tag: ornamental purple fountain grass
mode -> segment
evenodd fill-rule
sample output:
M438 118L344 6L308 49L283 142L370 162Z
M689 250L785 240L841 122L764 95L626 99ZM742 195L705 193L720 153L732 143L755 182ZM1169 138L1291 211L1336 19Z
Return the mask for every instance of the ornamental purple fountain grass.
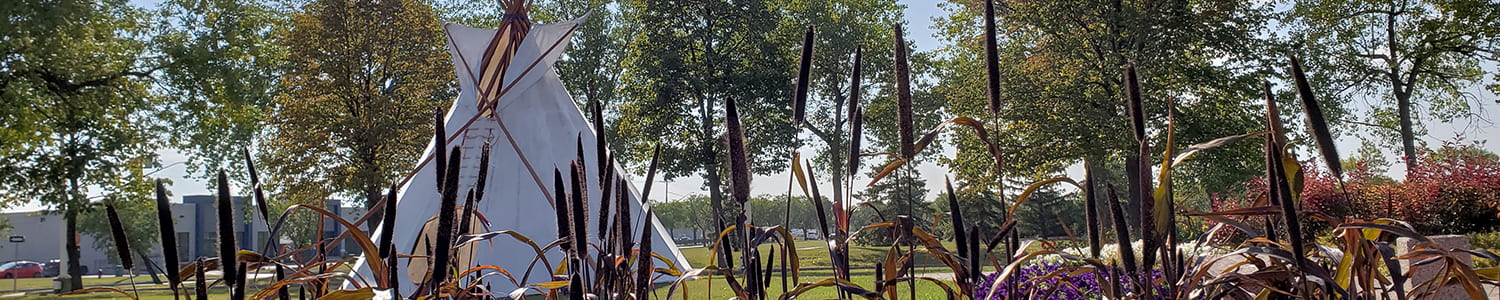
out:
M998 289L989 299L994 300L1007 299L1007 295L1014 291L1021 293L1024 299L1097 299L1102 298L1104 294L1103 287L1098 280L1105 277L1102 272L1090 272L1079 274L1075 276L1068 276L1069 271L1065 271L1048 278L1044 278L1064 267L1056 264L1035 264L1018 270L1016 283L1014 287L1003 284ZM975 288L975 295L982 297L990 294L990 289L998 277L998 273L989 273ZM1124 274L1117 274L1117 281L1126 293L1130 293L1134 291ZM1161 279L1163 275L1160 270L1151 270L1152 282ZM1163 286L1157 286L1154 295L1161 295L1167 294L1167 289Z

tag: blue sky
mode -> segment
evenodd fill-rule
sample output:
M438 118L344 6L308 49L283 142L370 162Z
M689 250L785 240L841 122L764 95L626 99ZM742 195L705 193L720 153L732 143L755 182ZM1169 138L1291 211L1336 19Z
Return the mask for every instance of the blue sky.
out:
M1496 104L1494 95L1477 88L1473 90L1483 99L1476 111L1481 118L1473 120L1463 120L1453 123L1427 123L1430 135L1422 139L1431 144L1436 144L1462 134L1467 140L1489 141L1500 140L1500 129L1490 121L1495 112L1500 111L1500 105ZM931 28L934 19L944 13L938 6L939 1L901 0L897 2L906 6L907 27L912 42L918 51L931 51L939 46ZM174 181L170 188L175 196L209 194L207 180L188 178L185 167L176 163L186 160L182 155L169 149L160 151L163 166L168 166L156 174ZM700 188L702 181L696 178L680 178L675 182L656 184L652 195L666 195L669 200L705 192ZM753 192L759 194L784 194L788 174L775 174L767 176L757 176ZM924 178L928 178L927 187L934 195L941 190L941 178L947 171L935 165L927 164L917 168ZM1343 155L1347 156L1357 149L1359 142L1356 137L1345 135L1338 141ZM5 209L9 211L34 210L41 207L33 203ZM132 0L132 5L155 6L158 0ZM1500 152L1500 145L1485 143L1484 148L1494 152ZM1396 162L1396 153L1387 151L1387 158ZM1079 170L1069 170L1070 175L1081 176ZM637 177L636 187L641 187L643 182ZM1492 63L1487 69L1493 71L1495 67ZM947 150L943 155L952 155L951 150ZM804 149L804 152L812 152L814 149Z

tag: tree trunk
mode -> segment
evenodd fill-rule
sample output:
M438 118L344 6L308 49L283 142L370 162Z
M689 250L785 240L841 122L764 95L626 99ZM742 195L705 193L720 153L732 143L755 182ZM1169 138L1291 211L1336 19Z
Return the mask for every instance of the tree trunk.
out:
M727 228L725 217L726 211L723 202L722 180L720 177L716 163L712 164L705 164L704 169L708 178L708 184L715 222L717 226L715 233L711 236L716 237ZM733 270L734 264L732 257L732 252L736 244L732 238L721 244L720 265ZM714 238L710 238L711 243Z
M711 111L712 103L706 99L700 98L700 120L703 134L700 149L702 169L705 173L710 194L710 200L716 227L715 236L727 228L724 213L722 183L719 172L720 167L717 153L713 148L717 140L711 137L713 122ZM722 253L719 264L728 268L733 268L732 251L732 243L726 243L721 247Z
M1417 156L1415 146L1415 140L1411 110L1411 98L1412 87L1417 83L1415 73L1422 64L1423 59L1417 59L1410 70L1412 77L1409 81L1403 81L1400 64L1391 62L1400 62L1399 54L1403 54L1397 38L1396 19L1396 13L1388 13L1385 17L1385 28L1389 69L1387 75L1391 81L1393 97L1397 99L1397 104L1400 138L1402 143L1403 157L1408 173L1414 167Z
M65 281L62 287L62 292L68 292L77 290L82 287L82 278L83 274L79 260L81 255L77 232L77 210L73 207L64 207L65 229L65 249L67 260L67 277L61 279Z
M79 193L80 186L79 179L82 164L77 161L76 151L69 150L69 159L74 160L68 174L68 186L67 195L70 199L59 207L63 210L65 224L64 235L65 269L60 273L67 274L57 279L61 282L58 292L71 292L82 288L82 272L79 261L81 255L78 243L77 225L78 209L88 200Z
M382 188L378 185L374 184L367 184L364 192L366 200L364 205L367 209L366 214L370 214L370 218L366 221L366 227L365 232L373 235L380 222L383 218L384 210L374 206L380 202L383 196L381 192ZM394 203L387 203L387 205L394 205ZM388 241L380 241L383 242L390 242Z
M1403 150L1404 160L1408 173L1416 166L1417 156L1415 145L1415 138L1411 110L1412 105L1409 93L1396 93L1400 134Z

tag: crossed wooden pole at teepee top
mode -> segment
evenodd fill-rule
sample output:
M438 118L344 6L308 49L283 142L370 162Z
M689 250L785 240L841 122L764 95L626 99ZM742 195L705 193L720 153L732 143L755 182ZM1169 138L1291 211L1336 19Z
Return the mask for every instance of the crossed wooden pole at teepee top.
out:
M498 124L510 145L528 171L540 190L551 205L556 206L555 199L548 191L545 185L513 138L499 114L495 113L493 118ZM567 40L577 28L579 24L575 22L562 37L552 43L550 47L529 64L527 68L493 97L497 101L510 91L543 60L558 48L562 42ZM425 154L422 161L410 172L406 174L396 187L398 191L413 179L416 173L431 162L436 152ZM374 212L379 211L388 203L390 195L385 195L376 203L368 207L365 214L353 223L358 224L364 223L374 216ZM483 114L476 114L461 126L446 138L446 142L453 142L466 130L483 116ZM458 52L458 56L471 81L479 82L459 48L455 47L454 50ZM448 28L449 24L445 24L444 29L450 45L455 44L452 35ZM331 241L336 243L351 234L346 230ZM520 43L522 40L512 40L513 43ZM437 151L446 151L443 149L433 149Z

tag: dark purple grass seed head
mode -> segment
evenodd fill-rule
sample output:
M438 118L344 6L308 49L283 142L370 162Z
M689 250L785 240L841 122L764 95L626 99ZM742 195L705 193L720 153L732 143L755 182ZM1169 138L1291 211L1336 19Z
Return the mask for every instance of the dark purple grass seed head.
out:
M806 31L802 45L798 76L795 89L795 97L793 107L793 126L800 126L805 119L806 109L806 105L810 83L810 77L813 54L814 37L815 33L813 27L808 27Z
M653 249L652 240L652 231L653 217L652 212L649 208L645 208L642 235L639 244L639 251L635 265L637 268L636 275L636 298L641 299L648 299L650 295L650 291L652 287L650 282L654 268L651 254Z
M488 181L488 171L490 167L490 157L492 144L487 141L482 146L481 151L479 169L475 184L475 188L476 192L475 199L476 202L481 202L484 196L486 184Z
M470 234L471 221L472 217L475 213L475 204L477 191L473 188L470 188L467 193L464 204L461 210L463 214L459 215L458 226L455 231L455 238L460 238L464 235Z
M1135 66L1133 63L1127 66L1126 72L1124 78L1127 106L1131 122L1134 135L1137 141L1145 141L1147 138L1145 130L1145 120L1143 104L1140 93L1140 85Z
M750 193L750 170L748 166L747 153L744 143L744 130L735 99L730 97L726 106L727 112L726 119L728 151L729 157L732 194L734 201L742 205L748 202Z
M206 269L204 265L207 262L201 257L192 264L194 268L194 277L196 281L195 286L195 293L197 297L194 299L210 299L208 296L208 289L209 281L207 281L205 277Z
M234 227L232 202L227 175L223 170L219 170L217 180L217 204L216 208L217 212L219 232L235 232ZM226 261L221 265L225 274L236 274L236 266L233 262L236 256L237 247L235 235L231 234L223 234L218 236L220 247L220 256L221 260ZM237 280L232 276L225 276L224 281L230 284L234 284Z
M900 155L903 159L912 160L915 155L915 141L912 111L912 99L910 81L910 71L907 45L903 36L904 29L899 25L893 25L895 66L897 107L898 117L898 126Z
M122 267L127 270L133 268L134 263L124 226L115 205L110 200L105 203L107 216L113 243L117 252L118 257Z
M434 113L434 157L436 177L436 182L439 187L443 186L443 182L446 178L447 150L447 134L445 129L444 114L443 109L437 109Z
M399 188L394 183L389 189L388 193L381 208L384 212L379 242L379 254L383 257L392 257L396 245L393 240L394 235L397 200Z
M950 210L950 217L956 245L960 251L958 253L961 258L967 257L964 251L968 249L967 240L968 235L965 231L965 225L963 216L955 193L950 179L945 176L945 187L948 194L947 199Z
M383 229L380 235L380 255L386 258L388 271L387 279L392 281L392 293L400 295L398 285L394 283L400 273L394 238L394 233L396 222L396 216L397 200L399 188L394 183L390 188L385 201L383 220L382 225ZM283 288L278 291L278 295L283 299L288 298L286 289ZM282 267L277 264L277 272L278 276L282 276Z
M252 159L248 148L241 148L243 157L246 163L251 182L251 188L253 192L254 200L256 201L257 209L262 218L263 222L270 222L269 212L263 190L261 186L257 169ZM267 223L268 227L271 224Z
M558 233L557 238L566 240L558 246L565 252L569 252L571 248L571 240L567 239L570 235L569 211L568 204L571 196L568 192L568 187L565 183L561 174L561 170L554 168L554 200L553 207L555 215L556 226Z
M655 179L660 157L661 150L659 143L653 147L652 157L647 170L645 182L641 191L641 195L640 200L643 205L649 202L649 196Z
M593 122L596 141L595 146L596 168L607 168L607 166L613 158L608 155L608 144L606 131L602 109L602 104L595 102L592 107ZM609 175L604 172L598 172L599 177L598 182L607 187L607 183ZM581 160L580 163L586 162Z
M615 216L616 217L615 230L617 234L616 238L620 243L620 250L622 255L628 252L633 246L633 237L630 208L630 199L625 186L630 183L623 178L617 178L615 199L618 212Z
M155 181L156 195L156 204L161 245L177 245L174 217L171 211L171 204L169 200L162 180L158 179ZM163 260L170 285L174 290L181 287L179 260L179 254L176 247L163 247Z
M588 196L585 184L587 180L581 161L576 161L572 163L572 171L571 176L574 182L567 207L569 211L568 219L571 221L570 230L575 258L581 260L587 256L588 248L587 226L588 218L587 214L588 200ZM570 270L576 274L579 268L570 268Z
M986 0L984 11L984 39L986 55L985 60L987 75L987 91L988 109L993 115L999 112L1001 104L999 87L1000 83L999 78L1000 74L998 64L998 51L996 31L994 0Z
M1300 102L1307 120L1307 126L1312 133L1317 146L1334 178L1341 178L1343 172L1338 153L1325 116L1306 77L1302 65L1297 57L1293 56L1291 59L1293 76Z
M848 101L848 109L847 113L850 120L854 119L856 110L860 104L862 93L862 47L855 50L850 77L850 81Z
M848 175L858 174L861 161L860 153L861 149L863 117L862 108L857 108L853 112L849 147L848 160Z
M609 178L614 177L613 159L612 155L607 155L602 152L598 155L606 157L601 166L600 173L601 175L599 183L601 188L600 193L600 203L597 227L597 235L603 240L608 236L611 218L611 212L613 201L612 197L615 189L614 184L614 180ZM622 208L621 213L625 212Z
M432 275L429 284L436 288L437 284L447 283L446 279L450 267L449 262L451 254L451 248L443 245L452 245L454 220L457 203L458 176L462 155L460 148L453 148L449 156L450 161L446 165L445 175L449 177L443 180L440 205L438 215L438 228L435 239L434 245L439 245L433 249L433 260Z
M587 175L587 169L584 149L581 132L577 137L576 146L576 154L575 163L571 164L571 168L576 169L573 171L576 171L583 176ZM579 177L574 180L574 184L581 185L578 189L587 191L588 187L586 180L579 180L583 177ZM586 195L583 199L587 200Z

